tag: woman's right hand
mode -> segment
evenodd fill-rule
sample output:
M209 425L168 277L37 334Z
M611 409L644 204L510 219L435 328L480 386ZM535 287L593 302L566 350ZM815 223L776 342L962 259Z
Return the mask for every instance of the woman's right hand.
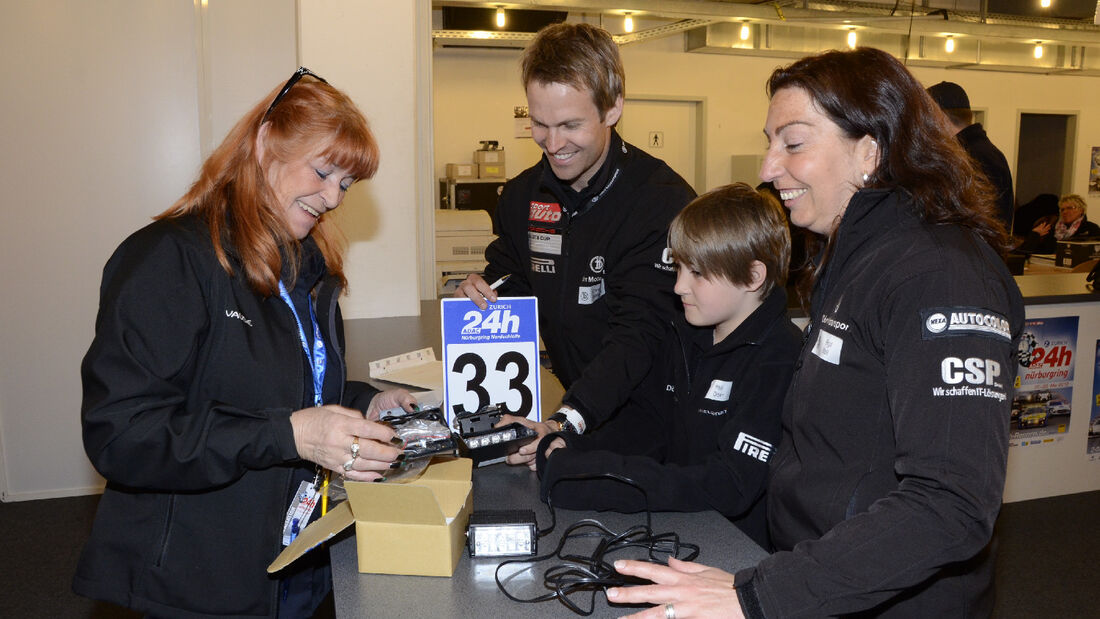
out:
M1041 237L1047 236L1050 232L1052 228L1052 224L1048 221L1042 220L1034 226L1032 230Z
M330 470L343 474L349 481L372 481L379 478L403 458L400 440L389 426L365 419L361 412L337 405L326 405L296 411L290 416L296 446L299 456ZM358 438L358 456L353 456L353 446ZM344 464L351 461L351 468L345 470Z

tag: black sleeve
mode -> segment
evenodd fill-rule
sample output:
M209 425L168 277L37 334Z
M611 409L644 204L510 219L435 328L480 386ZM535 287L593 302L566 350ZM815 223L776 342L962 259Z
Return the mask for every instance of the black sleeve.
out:
M94 338L81 366L83 389L82 419L85 451L98 472L109 481L131 487L169 491L199 491L226 484L240 477L246 470L264 468L298 458L289 417L293 409L247 410L222 401L189 401L189 390L204 353L204 344L211 328L206 300L213 269L221 268L213 259L197 256L195 250L165 236L153 242L125 242L105 266Z
M782 406L797 350L797 346L787 346L788 355L777 361L756 364L743 378L743 384L753 386L740 395L716 441L718 448L696 464L673 464L648 455L622 455L609 450L559 449L551 453L541 474L541 487L544 498L558 480L567 477L608 473L628 478L644 489L644 493L620 481L596 480L581 482L561 482L554 491L554 504L563 508L609 510L632 512L647 509L658 511L701 511L713 509L733 519L747 512L762 496L767 480L769 451L763 453L744 449L743 435L774 446L780 435ZM668 435L667 426L659 426L646 437L638 437L631 441L649 445L662 445ZM631 410L624 410L615 422L632 419ZM677 414L666 409L665 415Z

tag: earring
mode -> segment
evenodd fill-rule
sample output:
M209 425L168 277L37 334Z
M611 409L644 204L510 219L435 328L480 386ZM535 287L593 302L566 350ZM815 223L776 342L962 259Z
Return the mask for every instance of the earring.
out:
M867 183L869 179L869 175L866 173L865 172L862 176L862 179L864 183Z

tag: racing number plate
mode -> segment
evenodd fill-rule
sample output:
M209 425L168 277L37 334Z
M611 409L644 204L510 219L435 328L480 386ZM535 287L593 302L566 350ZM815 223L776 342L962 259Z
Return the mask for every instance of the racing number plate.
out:
M541 420L537 298L533 297L507 297L490 304L486 310L481 310L468 299L442 299L441 306L444 378L444 409L448 423L452 422L456 410L474 411L491 404L502 404L510 414Z

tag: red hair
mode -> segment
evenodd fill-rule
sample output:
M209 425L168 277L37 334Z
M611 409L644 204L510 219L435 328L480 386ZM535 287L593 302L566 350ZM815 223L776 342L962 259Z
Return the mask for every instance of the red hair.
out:
M249 286L258 293L267 296L276 295L282 266L281 247L288 252L295 266L298 262L300 244L288 231L256 151L257 136L265 113L278 92L278 87L246 113L202 166L199 176L187 193L167 210L157 216L157 220L194 214L202 218L208 225L217 259L230 276L235 274L226 247L231 247ZM265 141L265 162L284 162L317 155L346 170L357 180L373 177L380 159L378 145L363 115L346 95L326 83L307 77L294 85L268 114ZM345 242L334 225L327 221L327 213L321 216L311 232L325 259L328 272L346 286L342 267Z

